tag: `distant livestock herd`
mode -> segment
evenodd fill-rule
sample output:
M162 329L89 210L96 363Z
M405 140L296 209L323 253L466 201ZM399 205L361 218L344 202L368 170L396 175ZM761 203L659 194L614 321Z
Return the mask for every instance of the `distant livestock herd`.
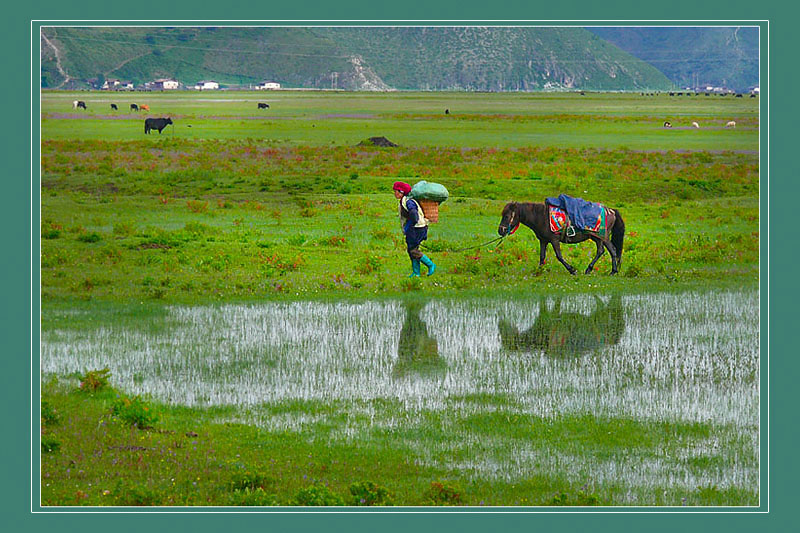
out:
M166 118L147 118L145 121L145 134L149 134L151 130L156 129L160 134L167 125L175 123L168 117ZM130 103L130 111L150 111L150 107L145 104ZM87 110L86 101L76 100L72 104L72 109L82 109ZM257 102L257 110L270 109L269 104L262 102ZM736 121L729 121L725 124L725 128L736 128ZM673 124L669 121L665 121L662 128L671 129ZM690 123L692 128L699 129L700 126L698 122L694 121ZM115 111L119 110L117 104L111 102L110 108ZM680 96L684 93L670 93L670 96L676 95ZM450 111L446 109L444 114L449 115ZM737 97L742 96L737 93Z
M729 121L725 124L725 128L735 128L736 126L736 122L734 121ZM665 121L663 124L663 128L668 128L666 129L672 128L672 123L669 121ZM695 121L691 122L691 127L695 129L699 129L700 127L699 123Z
M145 119L144 129L144 133L149 134L152 130L156 130L160 133L169 125L174 124L170 117L163 118L149 118ZM130 111L150 111L150 107L146 104L130 103ZM72 104L72 109L82 109L87 110L86 101L76 100ZM261 102L257 102L257 109L270 109L269 104ZM114 112L119 110L117 104L111 102L110 107ZM186 126L191 128L191 125Z

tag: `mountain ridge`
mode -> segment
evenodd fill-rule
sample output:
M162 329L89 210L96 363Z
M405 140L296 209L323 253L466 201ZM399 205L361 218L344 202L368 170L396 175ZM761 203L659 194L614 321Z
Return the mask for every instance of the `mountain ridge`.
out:
M91 79L97 85L108 77L141 84L159 78L173 78L190 87L200 80L213 79L228 87L248 87L263 81L276 81L289 88L364 90L455 90L478 91L596 90L666 90L675 87L675 81L648 62L623 49L634 43L647 41L645 33L623 40L623 33L606 32L608 40L591 29L575 27L472 27L115 27L43 27L41 36L42 88L86 89Z

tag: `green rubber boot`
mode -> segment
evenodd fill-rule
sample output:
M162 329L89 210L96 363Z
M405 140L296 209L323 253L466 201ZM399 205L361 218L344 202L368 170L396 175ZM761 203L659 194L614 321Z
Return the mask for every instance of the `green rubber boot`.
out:
M420 275L420 260L416 259L412 259L412 274L408 276L411 277L419 277Z
M434 274L436 267L432 260L425 255L423 255L420 261L427 267L428 271L427 275L430 276Z

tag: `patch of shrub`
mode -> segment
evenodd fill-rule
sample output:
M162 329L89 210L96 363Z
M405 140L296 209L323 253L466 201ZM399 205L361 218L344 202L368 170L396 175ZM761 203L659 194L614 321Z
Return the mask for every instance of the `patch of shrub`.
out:
M308 240L308 236L304 234L299 234L291 236L287 240L287 244L294 246L301 246Z
M48 401L44 400L41 403L41 422L43 426L56 425L60 420L60 415L56 411L49 403Z
M280 505L275 494L269 494L259 487L254 489L247 488L236 490L230 495L230 504L237 506L253 506L257 507L274 506Z
M204 213L208 211L209 203L206 201L204 202L196 200L187 200L187 207L191 213Z
M246 472L236 472L232 475L231 484L231 488L235 491L262 489L270 487L274 483L274 479L262 473L258 472L244 471Z
M54 436L47 434L41 436L41 449L42 453L50 453L56 451L60 448L61 444Z
M94 243L98 242L102 240L100 235L96 232L92 232L90 233L83 233L79 235L77 239L81 242L88 243Z
M597 495L587 493L582 487L573 498L566 493L561 493L556 495L550 500L549 505L558 506L595 506L600 505L600 501Z
M370 481L352 484L349 488L350 492L353 497L353 505L360 506L390 506L395 505L388 490Z
M379 269L383 263L384 259L376 255L366 255L363 259L356 264L355 270L359 273L364 274L368 274L373 272Z
M158 422L159 418L158 414L138 397L130 398L123 396L115 401L111 411L112 415L121 421L131 426L135 426L139 429L147 429L152 427Z
M110 369L107 367L100 370L93 370L87 371L85 375L81 376L80 380L79 389L85 392L93 393L106 388L111 375Z
M394 233L388 229L384 227L373 229L370 233L371 237L376 240L385 240L391 238Z
M295 496L294 505L303 506L341 506L345 505L343 499L338 495L326 487L321 485L313 485L313 486L299 490Z
M208 225L197 222L189 222L185 224L184 230L188 233L194 235L203 235L211 232L212 228Z
M163 499L159 493L147 487L141 486L134 486L132 487L118 488L114 491L117 495L116 500L118 505L125 506L150 506L159 505Z
M424 496L424 500L431 505L460 505L463 503L461 493L461 489L456 485L446 481L438 480L431 483Z

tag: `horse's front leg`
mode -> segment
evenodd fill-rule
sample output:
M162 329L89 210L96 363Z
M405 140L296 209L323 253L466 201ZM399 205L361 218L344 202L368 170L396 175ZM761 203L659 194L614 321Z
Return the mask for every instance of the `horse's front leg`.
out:
M604 252L604 246L602 241L598 239L597 241L593 239L595 243L597 248L596 250L596 254L594 258L590 263L585 271L585 274L590 274L593 270L594 265L603 254ZM613 255L612 258L613 261Z
M565 267L570 273L570 274L575 275L577 271L575 268L565 261L561 254L560 245L559 241L553 240L551 243L553 247L555 254L557 258Z
M539 266L541 266L545 265L546 259L546 252L548 244L548 241L547 241L543 239L539 239L540 245L540 253Z

